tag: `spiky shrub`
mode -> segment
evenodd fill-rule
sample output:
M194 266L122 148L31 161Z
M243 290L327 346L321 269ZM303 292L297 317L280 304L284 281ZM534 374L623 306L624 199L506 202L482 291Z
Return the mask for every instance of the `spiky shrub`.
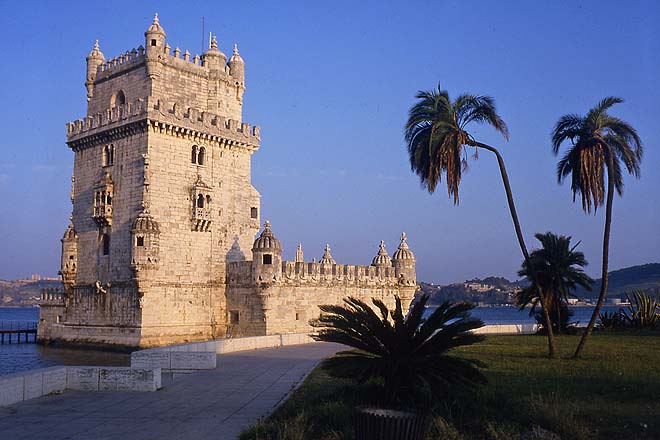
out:
M653 298L648 294L642 291L633 291L632 297L626 294L629 303L627 312L623 312L626 322L632 327L642 329L655 329L660 327L660 304L657 298Z
M471 332L483 326L483 321L469 316L469 311L474 308L474 304L443 302L429 317L423 318L428 296L423 295L411 308L408 315L404 318L400 298L396 297L396 307L391 312L379 299L372 299L375 309L364 302L352 297L344 299L344 305L322 305L320 318L309 323L318 330L313 336L316 341L336 342L356 349L341 352L323 362L323 366L330 374L336 377L356 379L359 383L374 381L380 385L381 394L378 398L379 403L388 406L403 406L420 409L427 408L431 398L440 395L451 384L475 385L485 383L486 379L478 367L485 367L484 363L450 354L453 348L474 344L485 338Z
M626 321L622 311L612 312L605 311L599 315L599 320L597 325L600 330L617 330L622 329L626 327Z

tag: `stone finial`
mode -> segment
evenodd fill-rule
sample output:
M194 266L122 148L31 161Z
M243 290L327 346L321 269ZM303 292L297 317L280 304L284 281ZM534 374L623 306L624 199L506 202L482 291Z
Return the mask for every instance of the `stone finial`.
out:
M182 58L186 61L189 61L190 59L190 53L187 49L184 53L184 57Z
M173 52L173 56L176 58L179 58L180 56L181 51L179 47L176 47Z
M99 51L100 49L99 45L99 41L100 40L96 39L93 48L94 51Z
M271 224L267 219L264 223L264 228L267 229L271 229Z
M211 40L210 47L212 49L216 49L218 48L216 36L214 35Z
M407 241L407 237L405 232L402 232L400 241L399 249L408 249Z
M325 247L324 253L320 261L320 264L336 264L336 262L333 258L330 251L330 247L327 243Z
M302 245L300 242L297 247L296 253L295 260L296 263L300 263L304 262L304 258L303 254Z
M239 53L238 48L236 43L235 42L233 49L233 55L239 56Z
M170 50L171 48L169 44L166 44L164 48L165 52L165 54L169 56L170 54Z

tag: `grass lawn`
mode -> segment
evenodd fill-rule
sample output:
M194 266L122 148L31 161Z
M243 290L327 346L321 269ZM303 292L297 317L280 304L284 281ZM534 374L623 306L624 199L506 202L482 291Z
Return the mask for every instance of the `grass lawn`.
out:
M585 350L584 358L577 361L567 359L553 360L545 358L546 338L539 336L492 336L476 346L457 349L454 353L486 362L489 385L473 390L454 389L437 398L432 429L428 439L503 439L522 438L601 439L660 439L660 334L610 333L593 335ZM273 415L242 433L240 439L353 439L351 419L355 405L369 402L369 385L361 386L347 380L338 380L328 376L318 367ZM560 336L558 340L558 347L563 356L569 357L577 344L578 336Z

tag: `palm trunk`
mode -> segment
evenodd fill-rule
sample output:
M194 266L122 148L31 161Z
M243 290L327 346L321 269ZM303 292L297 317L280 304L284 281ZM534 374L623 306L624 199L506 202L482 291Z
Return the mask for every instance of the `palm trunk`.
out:
M494 153L497 159L507 198L509 208L520 248L523 254L527 267L529 268L533 283L536 285L541 301L543 317L547 329L548 347L548 351L549 357L553 358L557 357L553 331L548 307L549 306L544 293L540 285L535 271L531 263L522 232L515 206L509 181L504 162L502 157L497 149L486 144L475 141L470 141L469 145L478 147Z
M604 230L601 279L601 285L599 295L596 306L586 329L582 336L575 352L572 358L579 358L583 350L587 340L591 334L598 318L607 293L608 279L609 248L614 190L614 177L611 171L613 168L613 158L611 150L608 155L608 189L606 205L606 213Z

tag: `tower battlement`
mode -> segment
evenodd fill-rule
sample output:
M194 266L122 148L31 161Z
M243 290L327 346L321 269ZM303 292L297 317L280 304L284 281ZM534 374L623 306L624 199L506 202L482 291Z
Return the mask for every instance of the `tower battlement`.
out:
M68 142L74 142L82 137L86 137L123 125L143 119L147 119L169 127L175 131L184 134L190 134L194 131L202 131L209 137L232 140L236 143L253 148L258 148L260 139L260 128L238 120L225 118L224 116L190 107L185 108L182 104L176 102L171 104L161 99L150 105L146 100L140 98L132 102L122 104L71 122L67 123L67 138Z

